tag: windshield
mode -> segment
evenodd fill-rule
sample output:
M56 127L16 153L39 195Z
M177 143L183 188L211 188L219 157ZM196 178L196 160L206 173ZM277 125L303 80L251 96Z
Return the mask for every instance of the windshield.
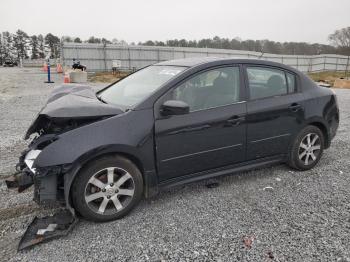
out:
M163 84L180 73L181 72L186 69L186 67L168 66L150 66L134 73L122 80L114 84L105 90L99 93L98 96L102 101L124 107L129 108L137 104L149 96L155 91Z

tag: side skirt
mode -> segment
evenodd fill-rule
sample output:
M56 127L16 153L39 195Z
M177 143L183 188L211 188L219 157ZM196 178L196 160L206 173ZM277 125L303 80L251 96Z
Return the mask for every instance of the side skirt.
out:
M246 171L256 169L263 167L285 162L286 160L286 155L279 155L277 156L269 157L251 161L246 162L239 164L227 166L210 170L187 175L172 179L164 181L158 184L159 189L167 189L176 186L184 184L191 183L198 181L216 177L234 174L234 173Z

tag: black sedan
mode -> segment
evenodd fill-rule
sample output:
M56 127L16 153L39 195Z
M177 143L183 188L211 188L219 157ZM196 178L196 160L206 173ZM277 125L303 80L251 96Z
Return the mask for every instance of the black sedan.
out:
M336 97L332 90L318 86L304 74L288 66L268 61L244 59L193 58L162 62L140 70L96 93L88 86L63 86L55 89L48 101L28 130L26 138L37 134L19 160L18 168L22 173L16 177L19 186L24 188L34 184L35 200L39 203L57 201L65 204L69 210L93 221L106 221L120 218L125 215L144 197L150 197L163 188L278 163L286 163L294 169L307 170L314 167L320 160L324 149L329 148L338 128L339 114Z

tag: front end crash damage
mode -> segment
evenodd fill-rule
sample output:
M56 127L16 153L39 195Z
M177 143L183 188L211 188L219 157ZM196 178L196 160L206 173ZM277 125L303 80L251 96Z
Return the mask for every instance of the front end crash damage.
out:
M70 168L70 165L64 165L47 167L41 168L34 165L36 159L42 151L33 147L23 152L17 165L18 172L6 181L8 188L18 188L18 192L22 192L29 187L34 185L34 201L40 205L65 204L64 179L65 175ZM34 245L67 235L78 221L73 209L68 205L69 208L65 209L59 211L53 215L40 218L36 217L34 219L28 227L21 239L18 246L18 250L28 249Z
M16 166L17 173L6 180L7 188L18 188L18 192L22 192L30 186L34 185L34 201L41 205L47 205L58 202L64 203L64 176L69 169L70 165L64 165L45 167L39 167L35 166L35 160L42 152L43 144L47 145L56 140L56 136L46 135L34 140L29 146L27 150L23 151Z
M21 250L29 248L37 244L41 243L67 235L71 231L78 221L78 219L74 216L67 210L62 210L51 216L47 216L42 218L35 217L20 240L18 247L18 250Z
M19 193L34 184L34 200L40 204L46 204L52 202L65 202L64 191L64 177L70 167L70 163L66 163L56 166L46 166L44 162L42 166L36 166L35 160L40 155L45 153L45 148L59 139L60 135L74 129L123 113L121 109L112 105L100 101L91 87L82 85L68 85L55 88L50 95L46 104L41 110L28 129L24 138L29 139L31 135L37 134L26 150L20 155L19 162L16 167L18 173L6 181L9 188L18 187ZM57 152L58 157L61 152Z
M21 192L34 184L34 201L41 205L61 204L66 205L66 212L64 215L56 214L50 217L40 218L35 218L28 228L19 245L19 249L23 249L50 239L66 234L73 226L77 220L74 210L70 205L65 188L67 184L66 178L71 169L72 163L66 163L54 166L37 165L36 160L41 154L45 154L45 148L60 139L60 135L69 131L91 123L123 113L121 109L115 107L104 103L97 98L95 93L90 87L84 86L64 86L54 89L46 104L29 128L24 138L27 139L33 134L37 135L22 154L16 167L17 173L13 176L7 179L6 183L9 188L17 188ZM57 152L58 157L61 152Z

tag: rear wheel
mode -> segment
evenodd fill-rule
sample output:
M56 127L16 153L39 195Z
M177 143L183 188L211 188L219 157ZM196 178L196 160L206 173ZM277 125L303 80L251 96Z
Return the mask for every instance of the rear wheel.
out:
M143 187L143 181L141 173L135 165L129 160L120 156L109 156L95 160L82 169L77 176L72 187L72 199L75 209L84 217L89 220L103 222L121 218L131 211L138 203L142 197Z
M324 136L321 130L314 126L307 126L299 133L294 142L292 146L291 151L289 155L288 164L292 167L299 170L308 170L312 168L317 164L321 157L323 152L324 146Z

